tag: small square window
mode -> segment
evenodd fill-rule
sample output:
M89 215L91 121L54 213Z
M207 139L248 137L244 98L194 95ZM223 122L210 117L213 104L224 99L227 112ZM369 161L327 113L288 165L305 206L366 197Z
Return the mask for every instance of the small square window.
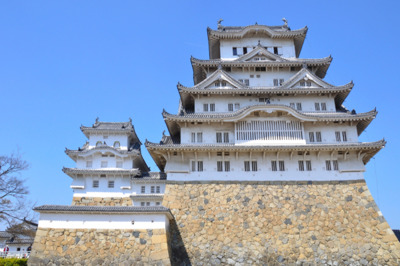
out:
M156 186L156 193L161 193L160 190L160 186Z
M99 186L99 180L93 180L92 187L94 188L98 188Z
M160 206L161 204L161 202L156 202L156 206Z
M114 188L115 182L113 180L109 180L108 183L108 188Z
M141 193L144 194L145 194L146 191L145 186L141 186Z
M146 202L146 206L150 206L150 202Z
M151 186L151 193L155 193L155 186Z
M140 203L142 207L145 206L145 202L142 202Z

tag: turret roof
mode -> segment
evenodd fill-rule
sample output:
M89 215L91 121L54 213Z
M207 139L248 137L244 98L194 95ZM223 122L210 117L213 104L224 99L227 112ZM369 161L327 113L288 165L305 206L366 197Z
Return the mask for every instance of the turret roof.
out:
M84 133L87 138L91 134L97 134L106 133L110 134L115 133L125 133L131 135L140 143L140 141L138 138L133 125L132 123L132 119L131 119L127 122L105 122L99 121L98 117L95 122L91 127L87 127L82 125L80 128L83 133Z
M98 175L100 174L121 175L140 176L142 171L138 168L129 169L113 168L92 169L71 168L67 168L65 167L61 170L63 170L63 172L71 177L75 177L78 174L94 174Z

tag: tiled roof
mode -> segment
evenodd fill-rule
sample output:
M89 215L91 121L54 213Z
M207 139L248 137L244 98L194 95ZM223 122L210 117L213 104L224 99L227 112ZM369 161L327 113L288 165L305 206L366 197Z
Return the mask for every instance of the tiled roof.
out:
M133 200L162 200L164 196L164 194L134 194L136 195L132 195L129 197Z
M135 206L80 206L58 205L44 205L34 208L34 210L40 213L42 212L59 213L92 213L96 214L107 213L115 213L138 214L156 214L154 213L166 214L171 217L170 211L168 208L161 206L147 206L143 207Z
M127 122L102 122L97 119L99 118L97 118L95 123L90 127L83 126L83 125L80 127L81 131L86 135L84 136L88 137L90 133L132 133L139 143L140 142L137 136L131 119Z
M316 66L330 64L332 60L331 56L326 57L313 59L293 58L282 58L282 60L271 61L265 60L267 61L244 61L240 60L240 57L235 60L217 59L204 59L206 60L196 58L191 56L191 61L192 65L212 66L217 67L220 65L223 67L242 66L302 66L305 64L311 66Z
M243 36L250 31L259 31L257 32L263 31L267 33L272 38L286 38L300 36L305 36L309 28L305 27L297 30L290 30L290 28L284 25L280 26L273 26L261 25L255 24L257 25L241 26L220 26L218 30L212 30L211 28L207 28L208 35L213 37L221 39L230 38L238 38Z
M11 238L12 236L13 235L5 231L0 231L0 238Z
M132 169L122 169L116 168L114 169L110 168L92 169L72 168L67 168L65 167L61 170L65 173L72 177L76 174L122 174L131 175L140 175L141 171L140 170L136 168Z

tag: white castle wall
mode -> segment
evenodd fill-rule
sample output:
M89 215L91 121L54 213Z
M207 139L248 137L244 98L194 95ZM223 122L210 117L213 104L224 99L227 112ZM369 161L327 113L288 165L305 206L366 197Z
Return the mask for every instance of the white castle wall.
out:
M220 54L222 59L234 59L238 57L233 55L232 51L232 47L248 47L248 52L252 51L252 48L257 46L259 40L262 47L268 47L275 47L273 46L279 47L279 50L283 57L295 57L295 53L294 44L293 40L277 39L273 39L266 37L261 36L257 37L242 39L224 40L220 40ZM268 50L273 53L273 48Z
M99 135L91 134L89 138L89 146L91 147L95 147L97 142L99 141L102 143L107 142L105 143L109 146L113 146L116 141L119 141L120 143L121 149L125 149L126 151L128 144L128 137L126 134L116 135L114 132L112 135L108 135L104 134Z
M39 223L39 228L71 229L164 229L168 230L169 226L169 221L165 214L95 214L57 213L41 213Z

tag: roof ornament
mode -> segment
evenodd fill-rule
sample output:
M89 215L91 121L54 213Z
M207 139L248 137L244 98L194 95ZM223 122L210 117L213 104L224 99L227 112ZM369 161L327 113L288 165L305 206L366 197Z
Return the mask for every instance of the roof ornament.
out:
M223 20L224 19L219 19L217 23L218 23L218 29L222 29L222 27L221 23Z
M129 117L129 122L132 123L132 119L133 118Z
M95 128L99 126L99 117L97 117L93 126L93 128Z
M256 23L255 21L255 25L258 25L257 21Z
M222 65L220 61L218 65L218 70L222 70Z
M305 63L303 63L302 67L305 69L307 69L307 64Z
M163 130L162 134L164 138L166 130Z
M261 43L259 39L258 42L258 46L261 46Z
M283 23L284 21L284 26L288 26L288 22L286 18L282 18Z

